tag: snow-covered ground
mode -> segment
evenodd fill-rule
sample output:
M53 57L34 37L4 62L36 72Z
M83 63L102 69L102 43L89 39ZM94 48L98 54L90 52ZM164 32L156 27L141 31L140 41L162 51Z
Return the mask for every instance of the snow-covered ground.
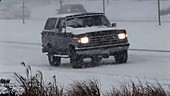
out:
M33 73L34 73L38 70L42 71L44 77L46 82L51 81L52 81L52 78L55 74L57 77L57 84L58 84L65 87L66 88L71 84L72 84L74 80L82 80L97 79L101 83L101 87L103 91L109 91L113 85L121 84L118 82L127 82L131 79L130 78L135 81L133 82L138 82L137 79L138 78L143 82L147 81L152 83L156 83L156 78L163 85L165 85L170 84L170 72L169 68L170 58L170 53L158 52L153 52L133 51L129 51L129 59L127 63L125 64L116 64L114 60L114 56L107 59L103 59L100 64L102 65L94 67L89 68L79 69L72 69L71 65L70 64L69 59L62 59L62 63L61 66L57 67L50 66L47 60L47 56L46 55L41 53L41 46L37 45L12 44L8 43L1 43L0 46L1 57L0 59L1 63L0 68L1 68L0 73L1 78L10 78L14 83L15 81L15 77L13 73L14 72L18 73L24 76L25 76L25 68L21 66L20 62L24 61L26 64L31 66L32 68Z
M69 84L73 83L74 80L81 80L96 79L100 81L102 90L106 91L110 90L113 84L119 84L119 81L129 81L129 77L137 81L137 77L141 79L144 83L146 80L153 83L157 82L154 79L158 79L161 84L170 84L170 69L169 71L170 63L170 52L159 52L141 51L137 51L129 50L129 59L127 64L116 64L112 56L107 59L103 59L100 66L90 68L80 69L72 69L68 59L62 59L62 65L58 67L53 67L49 65L47 59L46 55L41 53L41 32L44 26L46 18L50 15L54 15L55 11L54 3L50 5L33 7L31 19L25 21L25 24L22 24L22 20L0 20L0 78L9 78L15 81L14 72L24 75L25 74L25 70L20 64L23 60L27 65L31 65L32 69L34 73L38 70L42 71L46 82L54 75L58 76L57 77L58 83L62 86L66 86ZM114 23L117 19L117 28L122 27L126 29L129 36L129 41L131 45L129 49L138 49L161 50L170 50L169 37L170 39L170 22L162 22L162 26L159 26L156 18L154 13L151 13L152 10L156 10L155 7L148 4L157 4L150 1L131 2L115 0L114 6L110 5L107 6L107 15ZM93 5L92 4L100 3L99 1L95 1L90 3L84 1L80 3L83 3L88 10L99 10L99 11L103 10L98 7L100 6L88 7ZM124 22L118 20L143 20L143 22ZM163 20L170 21L170 14L162 17ZM154 22L144 22L146 20L152 21ZM144 8L148 7L148 10ZM116 10L111 10L116 8ZM113 11L114 15L111 11ZM48 14L45 12L49 12Z

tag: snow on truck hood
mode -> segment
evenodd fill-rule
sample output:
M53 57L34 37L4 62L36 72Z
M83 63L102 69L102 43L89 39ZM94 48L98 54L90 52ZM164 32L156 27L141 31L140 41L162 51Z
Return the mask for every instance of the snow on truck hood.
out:
M114 27L113 29L113 27L101 26L93 26L95 27L90 27L76 28L68 27L66 28L67 32L69 32L76 35L87 33L92 32L102 31L113 30L124 30L122 29L118 29Z

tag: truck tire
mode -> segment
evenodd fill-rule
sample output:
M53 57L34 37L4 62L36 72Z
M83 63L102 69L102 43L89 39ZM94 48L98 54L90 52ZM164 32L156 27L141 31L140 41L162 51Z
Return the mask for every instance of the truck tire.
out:
M77 57L72 57L71 55L70 60L70 62L72 66L72 68L79 69L77 68L82 68L83 66L83 60L82 56L78 55L75 56Z
M61 57L54 56L54 54L48 54L48 59L51 66L59 66L61 62Z
M128 54L127 50L123 50L125 51L117 52L115 56L114 55L116 63L126 63L128 58Z
M79 69L77 68L82 68L83 66L83 57L80 55L76 54L76 52L74 48L72 46L70 49L70 62L72 66L72 68Z
M102 57L96 56L92 56L91 58L93 65L94 66L100 65L99 64L99 63L102 59Z

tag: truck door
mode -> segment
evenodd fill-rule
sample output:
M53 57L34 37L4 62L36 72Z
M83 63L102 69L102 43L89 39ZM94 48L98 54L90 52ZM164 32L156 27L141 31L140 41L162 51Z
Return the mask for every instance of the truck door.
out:
M58 28L58 33L56 33L54 38L53 39L55 40L54 44L55 42L55 47L59 53L60 54L67 54L68 52L69 43L71 42L71 35L66 33L65 31L64 33L64 27L65 19L63 18L59 18L58 23L56 27L57 30Z

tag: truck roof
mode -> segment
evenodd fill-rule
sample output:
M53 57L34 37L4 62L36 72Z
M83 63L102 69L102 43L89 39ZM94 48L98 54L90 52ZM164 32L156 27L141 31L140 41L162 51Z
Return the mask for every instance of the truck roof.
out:
M103 13L93 13L87 12L89 13L70 13L62 14L58 14L54 16L50 16L50 18L57 18L61 17L64 18L69 17L67 18L76 16L89 15L103 15Z

